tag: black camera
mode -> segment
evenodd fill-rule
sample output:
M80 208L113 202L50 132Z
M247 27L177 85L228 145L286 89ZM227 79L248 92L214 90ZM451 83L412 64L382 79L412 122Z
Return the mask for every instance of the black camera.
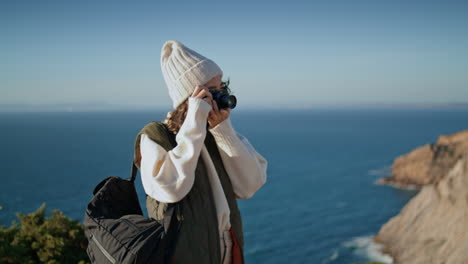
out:
M230 95L228 91L224 89L219 91L218 90L214 91L210 91L213 97L213 100L215 100L217 104L219 109L223 109L228 108L234 109L237 103L237 99L234 95Z

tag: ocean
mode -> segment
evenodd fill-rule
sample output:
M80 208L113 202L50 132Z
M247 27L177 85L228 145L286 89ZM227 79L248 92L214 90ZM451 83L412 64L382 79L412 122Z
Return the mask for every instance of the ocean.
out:
M244 224L246 263L280 263L345 264L377 260L390 263L388 257L378 253L378 246L370 242L370 238L418 192L413 190L403 190L375 184L378 179L389 174L395 158L425 144L434 143L439 135L453 133L468 128L468 110L456 109L324 109L302 110L234 110L230 113L233 125L269 162L267 183L250 199L238 201ZM16 219L15 212L27 213L35 211L45 201L47 205L47 213L56 208L72 219L82 221L86 205L91 198L94 186L103 179L111 175L127 178L130 174L135 136L147 122L162 120L167 111L129 111L125 112L78 112L0 113L0 169L1 173L0 196L0 225L9 226ZM142 207L146 214L142 184L139 177L136 182Z

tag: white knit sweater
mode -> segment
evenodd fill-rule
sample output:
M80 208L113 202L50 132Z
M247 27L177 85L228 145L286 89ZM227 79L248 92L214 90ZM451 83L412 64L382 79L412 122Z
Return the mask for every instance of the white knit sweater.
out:
M212 108L210 104L199 98L189 97L187 114L185 120L176 136L177 146L168 152L144 134L141 135L140 148L142 157L140 172L143 186L146 194L159 201L170 203L177 202L187 195L194 184L195 170L200 154L205 162L215 201L218 219L220 235L222 235L224 230L229 230L231 226L230 221L230 210L217 173L204 142L206 134L207 119L209 112ZM243 199L250 199L258 189L265 184L267 177L267 160L256 151L247 139L233 129L230 118L227 118L215 127L209 129L215 139L225 168L230 178L236 198Z

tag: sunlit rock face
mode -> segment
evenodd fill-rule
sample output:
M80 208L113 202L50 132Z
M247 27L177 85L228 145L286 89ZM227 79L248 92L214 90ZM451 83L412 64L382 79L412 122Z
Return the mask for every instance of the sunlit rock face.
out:
M381 179L379 183L395 185L401 187L414 186L419 188L425 185L435 183L445 176L448 172L463 155L468 152L468 130L449 135L443 135L439 137L436 143L432 144L427 144L417 148L409 153L396 158L392 166L392 176Z
M454 161L450 160L453 155L458 155L456 151L451 155L447 149L457 149L452 146L462 135L456 135L440 137L437 144L448 146L443 152L431 155L444 155L435 159L441 159L436 162L437 166L433 166L431 170L425 170L432 180L420 182L425 184L433 182L433 184L423 186L421 190L401 211L398 215L392 218L383 226L378 234L374 239L385 246L385 252L391 255L394 259L394 263L401 264L429 264L433 263L456 264L468 263L468 154L463 154ZM427 160L427 154L420 154ZM455 163L452 167L448 169L450 163ZM466 131L462 137L466 138ZM443 176L444 171L448 171Z

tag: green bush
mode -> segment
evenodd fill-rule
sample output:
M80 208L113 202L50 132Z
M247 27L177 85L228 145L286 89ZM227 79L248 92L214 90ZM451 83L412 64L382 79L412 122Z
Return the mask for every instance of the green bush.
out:
M79 221L71 220L65 216L58 210L53 210L50 218L45 218L45 209L46 205L44 202L36 212L25 215L18 213L15 214L20 220L20 225L14 221L9 228L0 225L0 263L17 264L34 264L38 263L53 264L72 263L85 264L90 262L86 252L87 242L82 226Z

